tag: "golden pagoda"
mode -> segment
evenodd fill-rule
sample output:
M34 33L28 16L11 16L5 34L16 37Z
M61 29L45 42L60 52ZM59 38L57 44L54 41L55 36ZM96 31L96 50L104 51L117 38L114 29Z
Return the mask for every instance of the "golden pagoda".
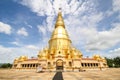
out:
M28 59L28 57L24 56L22 56L14 60L13 67L13 69L35 69L40 65L43 69L45 71L49 71L47 70L54 71L58 70L71 71L78 70L85 69L83 70L90 69L96 69L107 68L107 64L105 59L100 57L99 55L94 55L93 58L85 58L81 57L83 56L81 52L74 47L72 45L72 41L71 41L65 28L65 26L61 11L59 11L58 14L55 25L55 28L52 33L51 37L49 41L49 46L45 48L42 49L44 50L40 50L37 56L37 58L34 58Z

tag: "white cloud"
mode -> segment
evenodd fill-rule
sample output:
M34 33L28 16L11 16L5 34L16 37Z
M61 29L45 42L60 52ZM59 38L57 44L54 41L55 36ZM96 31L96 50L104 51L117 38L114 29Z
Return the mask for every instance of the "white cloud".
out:
M63 15L64 14L77 13L81 14L78 12L84 12L86 10L93 10L93 8L92 7L96 4L93 4L97 1L91 0L87 1L77 0L53 0L55 1L47 0L22 0L20 3L25 6L29 7L32 11L36 13L40 16L48 15L46 16L56 15L57 14L60 7L62 8Z
M10 47L5 47L0 45L0 63L4 62L5 63L10 63L8 62L12 63L14 59L19 57L23 55L28 56L30 58L32 56L33 56L37 57L38 51L37 49L33 49L33 46L29 47L31 46L27 47L26 48L27 44L26 46L16 47L12 47L8 48Z
M47 43L50 38L49 36L48 38L49 33L50 33L46 26L47 25L38 25L37 27L40 33L42 33L42 40L40 39L41 40L39 44L43 45L41 47L41 48L46 47L44 46L49 45Z
M74 43L72 44L76 45L80 45L81 43L81 45L86 43L88 41L95 38L95 34L98 34L98 32L96 28L97 28L98 21L99 23L103 18L103 14L102 13L98 13L94 12L96 13L91 13L91 15L85 15L83 16L79 15L81 16L77 15L72 16L74 15L69 16L66 20L65 18L65 21L68 32L69 33L71 38Z
M0 45L0 63L6 63L4 62L9 63L7 62L12 61L11 59L10 61L12 54L12 49L10 48L6 48ZM11 55L10 56L10 54L11 54ZM13 54L13 56L14 56L14 55Z
M106 17L113 16L114 14L117 15L114 13L118 13L117 16L118 19L120 19L120 7L119 3L120 5L120 0L112 0L112 8L111 8L104 13L106 13Z
M13 50L9 48L4 48L4 47L0 45L0 52L1 50L0 54L4 54L9 53Z
M11 34L11 30L12 30L11 26L8 24L6 24L2 22L0 22L0 33Z
M106 11L106 13L101 12L97 11L96 5L97 7L97 1L93 0L84 0L86 1L78 0L56 0L52 1L48 0L22 0L21 4L30 8L33 12L37 13L38 16L47 16L46 20L44 22L43 20L43 25L38 25L39 32L42 32L44 36L44 39L48 39L48 36L46 36L46 33L49 32L53 31L54 26L53 28L55 22L54 21L56 16L55 16L58 12L59 7L63 8L62 9L63 16L65 21L66 28L70 36L70 37L74 43L72 44L75 45L85 47L86 47L86 50L105 50L115 46L116 45L120 43L120 26L119 22L111 26L114 27L108 30L99 31L98 28L98 23L104 19L105 19L106 15L106 14L110 14L108 16L113 14L113 11L111 10ZM116 11L120 11L119 0L113 0L113 10ZM68 16L65 16L66 15ZM45 23L47 24L44 24Z
M113 0L113 11L119 11L120 13L120 0Z
M26 48L36 50L40 49L39 48L33 45L28 45L24 47Z
M21 45L17 42L15 41L10 43L18 46Z
M34 28L26 22L23 22L30 28Z
M35 0L22 0L21 4L30 8L31 10L32 11L36 13L40 16L42 16L46 15L47 17L42 26L38 25L39 32L42 32L44 36L44 38L48 39L47 38L46 33L49 32L53 31L54 26L53 28L55 22L54 21L55 16L58 12L59 7L63 8L62 9L63 17L66 14L69 16L65 18L65 22L68 27L67 28L67 29L70 34L70 36L74 43L75 42L76 42L75 45L81 42L81 40L82 40L86 37L92 36L92 33L96 33L95 29L93 28L95 28L97 23L101 20L102 20L103 16L103 14L102 13L98 13L95 9L96 5L93 5L97 2L93 0L86 1L76 0L57 0L51 1L49 0L45 1L41 0L43 1ZM82 36L77 38L76 37L76 36ZM87 13L88 13L88 15L83 15ZM44 23L48 23L46 24L44 24Z
M52 5L50 1L51 0L45 0L47 1L41 0L22 0L21 4L29 7L32 11L37 13L37 14L41 16L46 15L51 15L53 13L52 8L53 10Z
M118 49L111 50L108 52L112 53L116 53L120 54L120 48L116 48Z
M44 25L42 26L43 25L38 25L37 27L39 31L40 32L44 35L46 35L46 31L47 33L45 26Z
M25 36L28 36L28 34L25 28L23 27L17 31L17 34Z
M90 13L91 12L95 12L94 7L93 9L94 5L95 0L94 2L94 0L84 1L84 2L80 0L79 1L77 0L56 0L52 1L48 0L44 1L46 0L22 0L20 3L25 6L26 6L32 10L30 11L34 11L32 12L38 13L36 14L40 16L44 16L46 15L47 17L45 21L43 21L43 23L46 22L47 24L43 26L46 26L48 30L49 31L51 32L53 30L54 22L55 15L58 13L58 10L61 6L62 10L63 17L65 15L63 14L74 15L82 15L86 12L85 11Z
M120 24L115 24L114 28L111 28L111 29L107 31L108 30L105 31L97 32L97 34L92 34L94 35L93 38L91 37L92 40L89 40L86 46L87 49L92 50L101 50L108 49L115 46L116 45L120 43L120 34L119 36L120 32L120 26L119 28Z
M118 49L110 50L109 53L109 57L115 57L120 56L120 48L116 48Z
M46 20L47 25L43 25L46 26L47 30L50 32L52 32L54 28L54 20L55 16L48 16Z

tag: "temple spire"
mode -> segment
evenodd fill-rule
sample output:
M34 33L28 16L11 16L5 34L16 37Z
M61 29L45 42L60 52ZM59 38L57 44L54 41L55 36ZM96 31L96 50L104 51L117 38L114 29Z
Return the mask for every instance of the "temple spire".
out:
M57 20L55 25L55 29L56 28L60 26L63 26L61 27L65 28L64 21L62 17L61 7L60 9L59 7L59 10Z

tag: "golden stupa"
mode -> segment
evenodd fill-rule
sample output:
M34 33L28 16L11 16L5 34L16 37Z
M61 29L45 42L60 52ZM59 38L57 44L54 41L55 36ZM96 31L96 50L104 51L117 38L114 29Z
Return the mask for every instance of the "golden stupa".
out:
M60 70L69 71L78 70L85 69L83 70L90 69L99 69L103 68L103 69L107 68L107 64L105 59L100 57L99 55L94 55L93 58L85 58L81 57L83 56L81 52L72 46L72 41L71 41L65 28L65 26L61 11L59 11L57 19L55 24L55 28L53 32L49 41L49 46L40 51L39 52L37 56L39 57L35 58L28 59L28 57L24 56L22 56L18 58L15 59L13 65L13 69L35 69L40 65L43 69L45 71L51 70L52 71Z

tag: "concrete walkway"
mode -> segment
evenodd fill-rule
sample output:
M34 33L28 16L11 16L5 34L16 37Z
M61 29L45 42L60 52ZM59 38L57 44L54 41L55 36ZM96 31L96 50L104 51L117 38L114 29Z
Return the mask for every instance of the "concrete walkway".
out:
M57 72L59 73L54 72L50 72L36 73L36 72L31 70L29 71L21 70L23 71L19 70L21 71L17 70L4 69L0 69L0 80L120 80L120 68L109 68L109 69L101 71L99 70L90 71L80 72Z

